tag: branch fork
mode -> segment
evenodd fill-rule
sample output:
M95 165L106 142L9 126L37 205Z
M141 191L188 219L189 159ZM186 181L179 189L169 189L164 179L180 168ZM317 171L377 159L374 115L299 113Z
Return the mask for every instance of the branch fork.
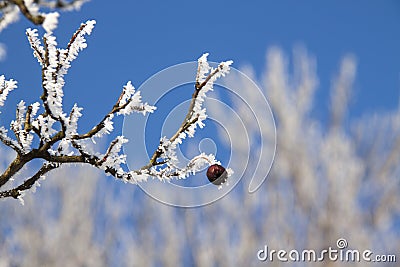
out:
M185 178L197 172L206 164L220 164L213 155L207 155L203 153L195 157L183 168L177 166L176 148L187 136L192 137L198 127L202 128L207 117L206 111L202 105L208 91L212 90L214 81L229 72L232 61L222 62L215 68L210 67L207 61L208 53L199 58L195 86L190 105L187 113L176 133L169 138L165 137L161 138L159 145L146 165L136 170L126 170L126 155L121 153L122 145L128 141L124 136L117 136L108 146L104 154L92 152L86 144L113 131L113 117L120 115L125 116L134 113L140 113L144 115L155 112L156 107L142 102L140 91L136 91L130 80L124 87L116 102L102 120L85 133L78 133L78 121L82 114L82 109L75 104L68 113L64 112L62 103L64 94L63 89L65 75L80 52L87 47L85 36L91 34L95 21L91 20L81 25L71 38L65 49L58 48L56 39L51 33L46 33L43 38L43 46L38 37L37 30L27 29L26 33L34 55L37 59L42 69L42 86L43 92L39 102L26 106L24 100L19 103L16 110L16 118L11 124L11 129L14 133L15 139L9 137L7 129L0 127L0 141L15 151L17 156L0 176L0 189L4 186L28 163L35 159L43 159L43 165L34 175L12 189L5 190L0 192L0 198L11 197L20 199L27 190L38 185L38 181L47 173L67 163L76 163L89 164L102 170L107 174L132 183L144 182L150 177L155 177L163 181L168 181L173 178ZM12 80L6 80L4 76L0 76L0 107L4 104L7 94L16 88L16 82Z

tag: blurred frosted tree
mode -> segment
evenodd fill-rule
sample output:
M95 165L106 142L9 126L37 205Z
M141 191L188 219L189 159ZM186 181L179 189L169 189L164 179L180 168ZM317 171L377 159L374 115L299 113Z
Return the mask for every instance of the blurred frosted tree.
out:
M23 209L14 201L2 202L0 206L0 266L256 266L304 266L304 263L259 262L256 252L266 245L273 249L311 249L320 250L330 246L334 248L338 238L346 238L351 249L369 249L378 254L396 254L400 249L399 163L400 147L400 109L382 113L366 114L361 120L351 120L347 114L352 85L356 77L356 62L352 56L344 56L332 83L329 122L319 121L312 116L318 82L315 60L302 50L295 50L292 71L288 67L288 59L279 48L270 48L267 54L267 66L260 83L272 107L276 119L278 138L277 154L269 178L255 194L248 194L246 182L241 182L229 195L211 205L194 209L173 208L154 201L137 190L132 195L132 189L117 183L108 183L103 179L96 179L100 172L82 168L62 169L63 173L49 176L46 186L40 189L40 194L29 194ZM234 102L233 106L242 118L249 118L250 111L246 103ZM263 129L266 144L271 144L271 129ZM342 266L343 262L326 262L318 266ZM248 160L244 154L237 162L232 162L232 167ZM256 79L251 68L243 69L251 78ZM230 82L241 83L240 77L230 77ZM252 94L243 82L243 94ZM251 108L258 108L257 99L252 99ZM251 143L251 149L257 149L258 143ZM245 126L250 131L255 128L250 124ZM365 266L364 261L353 265ZM211 113L219 113L217 106ZM73 186L78 180L80 187ZM229 120L223 123L228 128Z

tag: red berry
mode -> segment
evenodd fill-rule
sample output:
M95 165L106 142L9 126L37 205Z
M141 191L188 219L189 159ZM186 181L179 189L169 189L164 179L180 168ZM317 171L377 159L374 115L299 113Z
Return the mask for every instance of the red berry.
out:
M220 185L224 183L226 181L227 177L227 173L224 167L218 164L213 164L215 165L212 165L208 168L207 173L208 180L215 185Z

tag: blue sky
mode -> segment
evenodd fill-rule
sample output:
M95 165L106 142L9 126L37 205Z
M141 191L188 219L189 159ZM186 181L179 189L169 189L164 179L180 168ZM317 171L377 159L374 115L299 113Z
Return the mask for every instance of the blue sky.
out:
M80 12L63 13L56 33L60 45L65 43L81 22L91 19L98 20L93 35L88 38L89 46L74 64L67 78L66 97L66 104L74 102L74 98L79 94L79 104L85 107L87 116L95 116L102 113L97 108L111 106L122 85L128 80L132 80L134 85L138 86L153 74L171 65L196 59L204 52L210 52L210 59L216 61L233 58L235 68L248 64L254 67L259 75L264 68L266 49L273 45L279 45L289 54L297 44L303 45L311 54L316 55L320 86L317 97L321 97L321 110L327 103L327 93L332 76L338 68L340 58L347 53L353 53L358 61L358 70L352 112L357 115L366 111L382 110L396 107L398 102L400 59L399 49L400 45L400 4L396 1L304 1L254 1L250 3L243 1L170 1L166 2L148 1L134 1L114 2L93 0L83 6ZM39 89L40 72L38 64L32 56L24 34L24 29L33 26L23 17L19 23L12 25L0 34L0 41L6 44L8 53L7 59L0 63L0 72L19 81L20 89L13 95L35 95ZM92 95L98 95L96 104L93 100Z
M232 59L236 68L250 64L259 76L264 71L266 50L272 46L280 46L289 56L296 45L301 45L317 58L317 69L320 82L314 114L322 119L327 111L330 81L338 69L341 57L347 53L355 54L358 62L357 76L350 111L354 118L366 113L396 108L398 104L400 83L400 3L396 1L304 1L165 1L113 1L91 1L83 6L81 11L62 13L55 33L61 46L65 46L73 32L86 20L95 19L97 24L92 35L87 38L88 47L73 64L66 80L64 104L68 109L76 102L85 109L80 128L87 129L102 118L115 102L124 84L129 80L137 87L156 72L175 64L195 60L205 52L210 52L210 60L217 61ZM22 17L19 22L10 26L0 34L0 41L7 45L7 57L0 65L0 73L19 81L19 88L10 95L9 101L3 110L1 121L13 118L15 105L22 97L28 102L35 101L41 93L40 82L40 68L33 56L24 33L26 27L36 27Z

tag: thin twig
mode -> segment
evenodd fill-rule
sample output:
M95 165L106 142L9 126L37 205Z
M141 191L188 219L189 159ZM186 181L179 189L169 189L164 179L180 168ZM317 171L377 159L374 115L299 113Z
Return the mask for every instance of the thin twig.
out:
M11 0L11 2L15 4L20 10L23 15L29 20L36 25L39 25L43 23L45 19L45 17L41 15L36 15L31 14L29 10L25 4L24 0Z
M45 163L39 170L37 173L30 178L24 181L22 184L15 188L1 192L0 193L0 198L12 197L16 199L20 196L22 192L29 189L45 174L54 169L59 167L60 165L61 164L49 163Z
M194 111L194 107L199 93L204 86L210 81L210 79L222 69L221 65L219 65L212 73L211 72L201 84L197 80L195 86L195 91L193 92L191 101L187 114L184 119L180 126L176 132L169 140L170 142L174 142L179 136L179 135L185 131L194 123L199 119L197 117L190 121L189 121L191 118ZM151 167L156 165L158 158L163 154L162 150L158 147L150 159L149 163L141 168L142 169L140 170L152 168ZM197 78L200 69L198 69Z

